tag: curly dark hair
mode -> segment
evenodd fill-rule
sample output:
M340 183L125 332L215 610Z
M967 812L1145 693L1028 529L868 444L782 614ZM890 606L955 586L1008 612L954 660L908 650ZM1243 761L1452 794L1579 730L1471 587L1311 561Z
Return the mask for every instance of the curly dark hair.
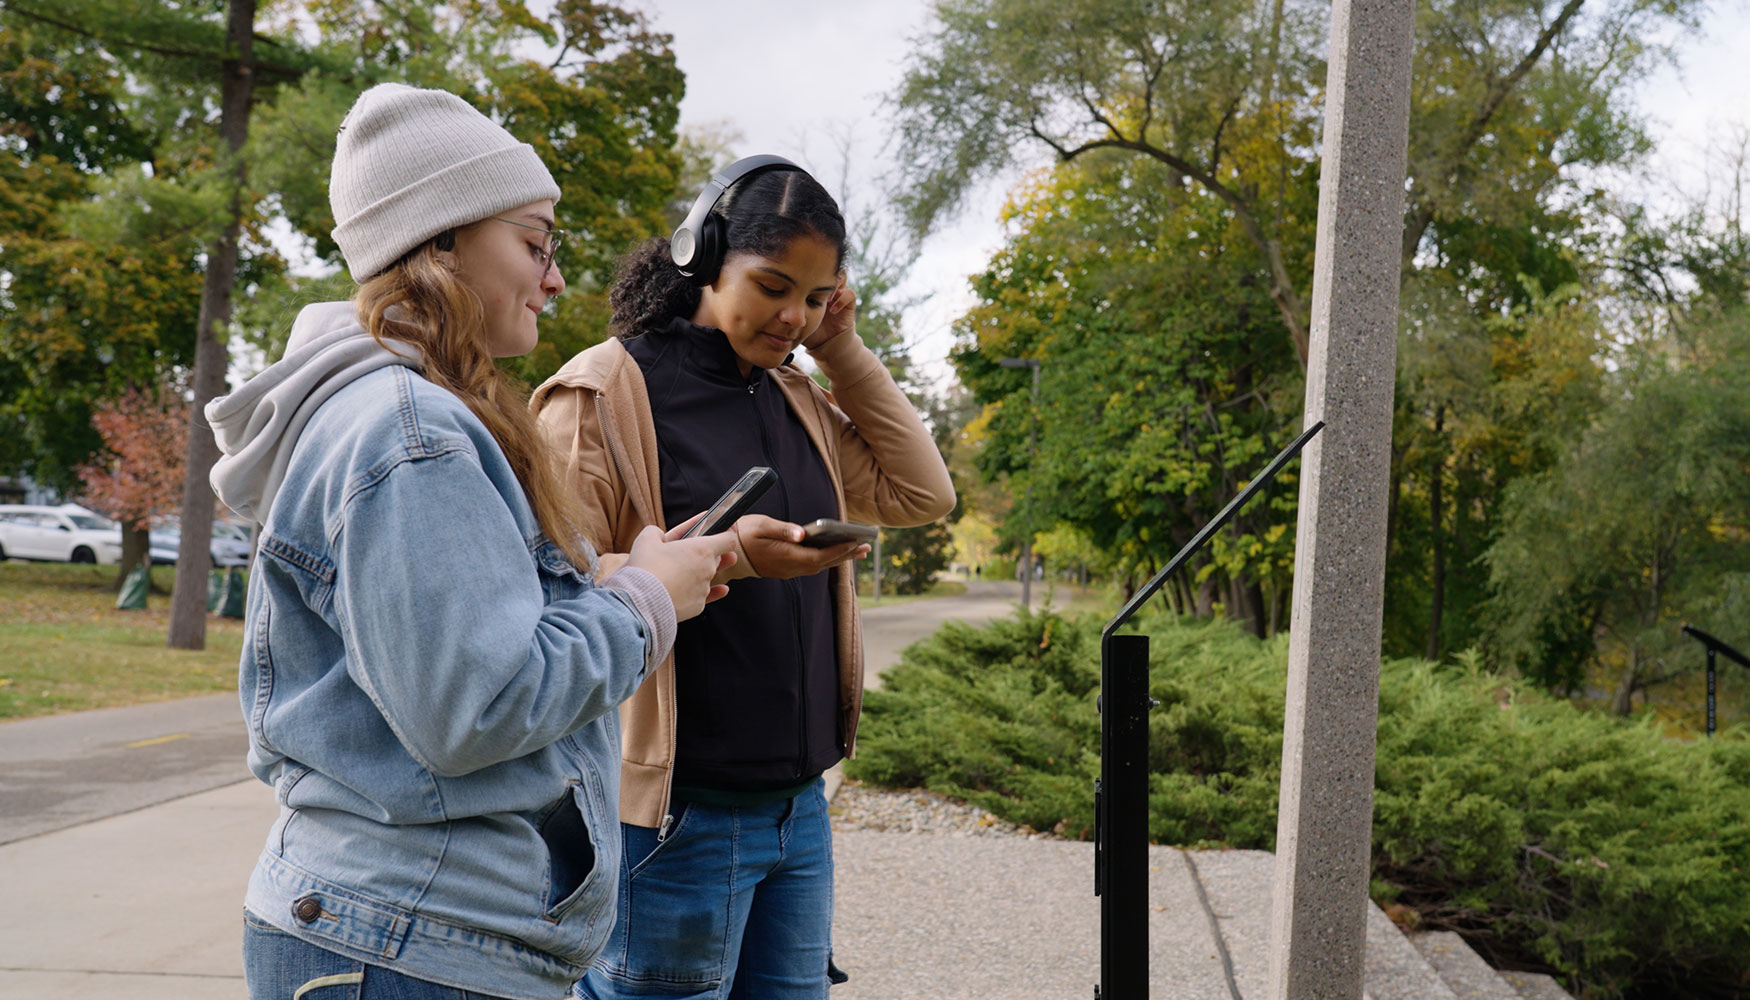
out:
M837 265L842 267L846 250L846 225L836 202L812 176L802 170L767 170L737 182L719 200L712 212L727 223L727 259L743 252L768 257L781 255L796 238L807 236L823 239L837 250ZM609 298L612 330L623 339L665 326L674 317L690 317L698 308L702 292L672 264L668 237L656 237L639 244L619 260Z

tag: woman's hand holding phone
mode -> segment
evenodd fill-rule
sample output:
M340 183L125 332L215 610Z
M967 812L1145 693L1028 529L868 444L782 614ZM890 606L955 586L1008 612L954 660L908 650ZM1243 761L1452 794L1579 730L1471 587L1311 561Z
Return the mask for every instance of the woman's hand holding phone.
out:
M855 558L860 558L870 551L870 545L856 541L818 548L801 544L804 533L802 526L758 514L748 514L737 520L733 530L740 540L743 551L753 572L764 578L786 579L810 575Z
M681 538L696 516L665 533L654 526L646 526L633 542L627 563L651 573L662 583L674 604L677 620L684 620L697 616L706 604L728 594L726 585L713 583L714 577L736 561L736 539L728 533L688 538Z

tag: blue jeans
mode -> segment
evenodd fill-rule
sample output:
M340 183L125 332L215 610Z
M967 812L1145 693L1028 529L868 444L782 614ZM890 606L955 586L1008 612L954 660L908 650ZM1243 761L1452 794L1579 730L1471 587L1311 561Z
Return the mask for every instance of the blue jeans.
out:
M251 1000L477 1000L490 1000L485 995L415 979L329 951L296 938L260 920L246 911L243 955L247 986Z
M764 805L728 807L689 802L679 812L669 836L658 844L656 830L623 824L624 852L617 923L601 956L573 993L582 1000L615 1000L628 997L709 998L716 1000L822 1000L827 996L832 904L831 836L822 781L793 799Z

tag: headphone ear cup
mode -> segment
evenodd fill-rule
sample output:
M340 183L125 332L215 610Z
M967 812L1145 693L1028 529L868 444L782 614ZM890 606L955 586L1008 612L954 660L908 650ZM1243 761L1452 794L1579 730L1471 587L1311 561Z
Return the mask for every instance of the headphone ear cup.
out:
M722 266L727 240L726 225L721 216L711 214L703 220L696 235L696 245L689 269L691 274L689 279L693 285L703 287L715 282Z
M669 242L670 261L683 273L690 273L697 258L697 235L683 223L671 236Z

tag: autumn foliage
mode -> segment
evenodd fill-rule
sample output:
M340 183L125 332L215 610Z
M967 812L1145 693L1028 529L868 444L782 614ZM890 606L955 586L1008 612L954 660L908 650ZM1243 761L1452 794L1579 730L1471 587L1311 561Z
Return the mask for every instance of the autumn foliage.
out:
M91 422L103 439L108 455L98 461L78 469L86 505L134 528L143 529L149 519L175 511L181 502L189 418L188 404L178 384L171 382L130 390L116 400L97 406Z

